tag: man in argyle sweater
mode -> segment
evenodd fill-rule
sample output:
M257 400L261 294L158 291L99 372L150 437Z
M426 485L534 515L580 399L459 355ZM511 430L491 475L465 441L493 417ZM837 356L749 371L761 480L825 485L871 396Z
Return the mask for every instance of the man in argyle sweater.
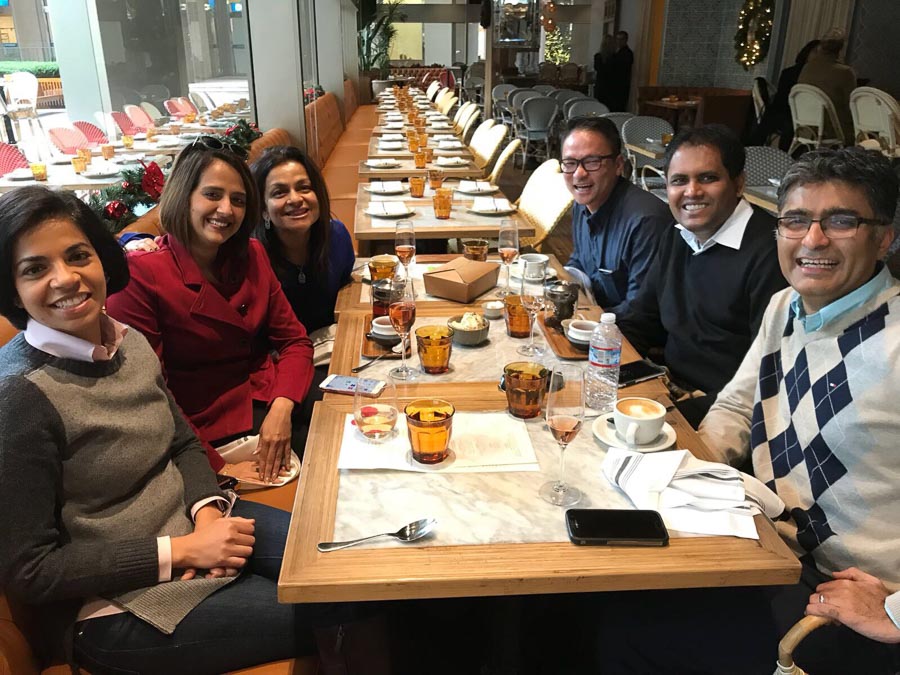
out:
M796 663L814 675L837 673L895 674L900 671L900 353L900 284L881 261L895 236L890 226L898 200L898 178L883 155L855 148L808 153L788 171L779 188L779 216L776 236L780 266L791 287L773 296L757 336L733 379L722 391L699 429L704 442L725 461L735 464L752 457L753 470L787 505L776 527L804 564L800 584L776 588L700 590L653 594L634 611L651 630L640 641L614 634L603 637L604 648L621 653L603 664L603 672L772 673L778 639L804 614L823 616L836 622L811 633L795 652Z

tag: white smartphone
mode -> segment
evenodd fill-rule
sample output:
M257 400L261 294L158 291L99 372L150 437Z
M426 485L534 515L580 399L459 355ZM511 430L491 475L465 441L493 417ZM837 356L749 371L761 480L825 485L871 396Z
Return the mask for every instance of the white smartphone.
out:
M361 395L369 397L378 397L385 386L385 382L380 380L374 379L359 378L351 376L333 374L328 376L320 385L320 389L327 392L338 393L354 395L358 387Z

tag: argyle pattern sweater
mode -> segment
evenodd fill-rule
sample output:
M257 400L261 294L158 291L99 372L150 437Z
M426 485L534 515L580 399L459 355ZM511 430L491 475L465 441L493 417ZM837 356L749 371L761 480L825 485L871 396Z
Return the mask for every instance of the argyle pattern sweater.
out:
M699 429L704 440L725 461L738 464L750 451L755 474L787 504L788 519L775 525L797 555L829 574L853 565L880 578L893 591L900 589L900 414L900 283L895 278L892 284L869 301L809 334L790 308L791 288L772 297L759 333L734 378L721 393Z

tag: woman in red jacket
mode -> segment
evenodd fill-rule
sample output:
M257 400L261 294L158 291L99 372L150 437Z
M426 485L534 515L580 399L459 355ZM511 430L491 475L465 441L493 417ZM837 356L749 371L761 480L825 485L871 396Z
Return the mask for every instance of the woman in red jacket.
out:
M248 434L259 433L258 470L261 478L269 482L290 465L291 439L298 434L291 415L308 391L312 376L312 345L284 295L261 243L249 238L260 210L258 193L245 162L243 149L212 137L202 137L181 152L163 191L159 208L164 235L156 252L137 251L129 255L131 282L124 290L108 298L109 315L142 331L160 358L169 388L203 440L215 449ZM225 462L214 450L207 449L213 468L221 472ZM293 447L301 455L303 447Z

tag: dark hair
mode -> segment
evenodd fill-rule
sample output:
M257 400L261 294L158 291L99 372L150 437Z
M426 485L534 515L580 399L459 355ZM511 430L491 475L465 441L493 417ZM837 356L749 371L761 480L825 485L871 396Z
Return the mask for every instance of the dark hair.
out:
M784 176L778 189L778 205L781 210L788 195L795 187L836 181L844 183L863 192L867 199L876 219L888 225L894 219L900 188L900 181L889 160L877 151L865 150L857 145L844 148L810 151L790 167Z
M616 37L620 36L624 38L627 43L629 36L629 35L627 31L621 30L615 33Z
M678 132L667 146L664 157L664 173L668 176L669 166L673 156L682 146L706 146L714 148L719 152L723 164L732 180L736 179L744 170L746 155L744 147L740 140L730 128L720 124L711 124L703 126L688 128Z
M795 60L795 64L804 65L806 64L810 55L815 48L822 42L818 39L814 39L806 44L798 53Z
M612 147L612 151L617 155L621 154L622 148L622 141L617 127L611 120L605 117L591 116L573 118L568 121L564 130L562 141L564 142L573 131L580 130L588 131L602 135Z
M95 250L103 267L107 281L107 295L113 294L125 288L130 278L128 265L124 253L114 238L94 212L71 192L55 191L43 186L29 186L16 189L0 196L0 287L0 313L19 329L25 329L28 318L27 311L15 304L18 296L15 287L13 271L15 246L20 236L51 219L66 219L72 222L87 238Z
M263 209L266 202L265 192L266 180L271 171L281 165L292 161L301 164L307 172L312 188L316 195L319 208L319 219L311 226L307 256L308 264L314 276L324 282L327 278L329 262L331 227L331 217L330 200L325 181L320 170L310 156L299 148L292 146L275 146L267 149L253 164L251 170L255 179ZM290 264L285 256L283 243L279 237L275 226L267 229L261 225L256 228L255 235L264 245L277 272L284 272Z
M216 159L223 162L239 173L246 195L246 208L244 218L238 230L219 248L216 261L220 264L229 259L240 259L246 256L250 237L260 213L259 198L255 184L245 161L226 148L219 150L211 150L199 144L191 144L181 151L165 184L160 201L160 223L163 230L171 234L189 249L195 235L191 220L190 203L192 194L199 184L202 175Z

